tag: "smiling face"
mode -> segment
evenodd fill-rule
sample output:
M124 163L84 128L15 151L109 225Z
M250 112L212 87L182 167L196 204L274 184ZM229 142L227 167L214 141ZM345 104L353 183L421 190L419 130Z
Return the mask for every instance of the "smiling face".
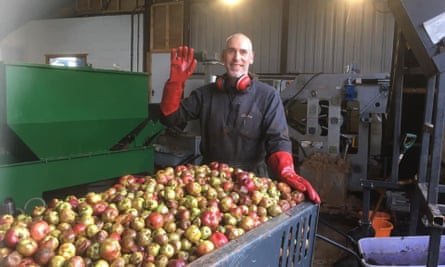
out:
M223 51L221 60L225 67L229 80L233 81L244 74L248 74L249 69L249 65L253 63L254 55L252 48L252 44L250 40L247 36L238 33L231 36L227 39L226 46Z

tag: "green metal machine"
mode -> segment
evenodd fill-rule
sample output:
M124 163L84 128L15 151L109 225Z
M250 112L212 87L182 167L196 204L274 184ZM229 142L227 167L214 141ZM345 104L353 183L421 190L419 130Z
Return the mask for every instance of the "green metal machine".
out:
M163 129L161 123L148 120L148 74L88 68L57 67L46 65L24 64L5 64L0 62L0 201L12 197L17 207L23 207L31 198L42 197L43 192L74 186L117 177L126 174L134 174L154 171L154 153L152 143Z

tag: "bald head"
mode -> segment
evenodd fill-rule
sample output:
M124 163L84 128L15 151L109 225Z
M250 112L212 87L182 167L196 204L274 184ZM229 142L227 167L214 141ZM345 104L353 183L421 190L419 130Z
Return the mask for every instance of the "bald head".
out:
M245 42L248 47L248 49L252 51L253 50L253 46L251 41L249 37L242 33L235 33L226 38L226 48L230 47L230 44L234 39L237 40L244 42Z

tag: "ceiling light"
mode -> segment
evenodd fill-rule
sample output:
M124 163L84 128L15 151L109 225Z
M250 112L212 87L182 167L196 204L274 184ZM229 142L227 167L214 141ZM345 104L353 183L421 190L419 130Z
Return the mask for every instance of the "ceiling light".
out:
M234 5L239 3L241 1L239 0L222 0L223 3L229 5Z

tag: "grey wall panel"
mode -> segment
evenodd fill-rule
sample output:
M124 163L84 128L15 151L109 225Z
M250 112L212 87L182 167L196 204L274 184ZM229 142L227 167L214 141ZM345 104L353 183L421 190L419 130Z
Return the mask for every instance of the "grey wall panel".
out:
M384 6L379 8L377 0L350 1L340 0L290 0L290 6L288 55L288 73L315 73L319 72L332 73L344 72L346 65L354 64L360 68L361 72L389 72L391 63L394 21L391 13L387 13Z
M386 0L363 0L359 1L339 0L289 0L289 18L287 51L283 51L287 58L287 69L285 74L302 73L341 73L345 71L345 65L354 64L360 68L361 72L389 72L391 64L394 23L393 17L386 6ZM267 74L280 74L280 57L281 53L283 0L243 0L237 7L222 6L220 1L190 1L191 9L189 38L191 46L198 51L206 51L210 57L220 53L226 37L235 32L243 32L250 36L254 44L255 56L255 61L251 69L253 72ZM203 72L203 67L200 63L197 72Z

